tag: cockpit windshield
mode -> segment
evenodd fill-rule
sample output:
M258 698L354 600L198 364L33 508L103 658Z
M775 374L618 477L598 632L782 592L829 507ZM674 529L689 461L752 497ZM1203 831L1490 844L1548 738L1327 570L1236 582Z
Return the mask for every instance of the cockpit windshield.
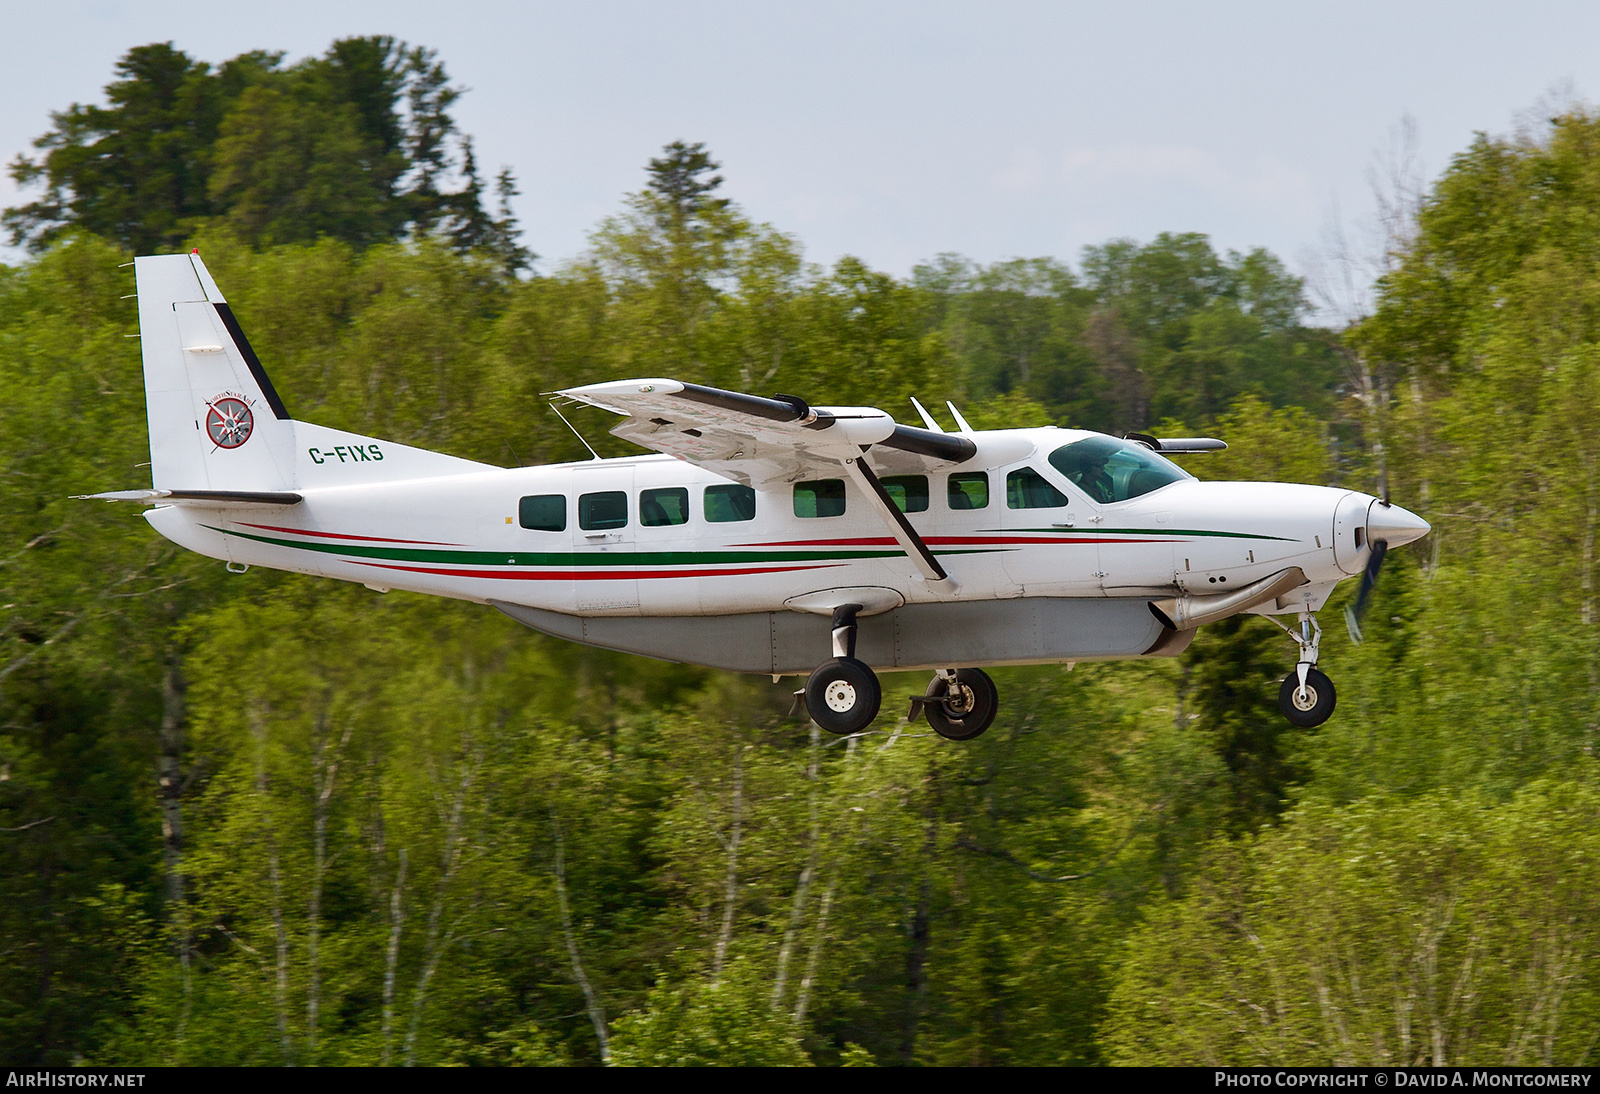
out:
M1138 444L1106 437L1091 437L1057 448L1049 457L1049 464L1085 492L1092 501L1104 503L1121 502L1147 494L1167 485L1192 477L1164 458Z

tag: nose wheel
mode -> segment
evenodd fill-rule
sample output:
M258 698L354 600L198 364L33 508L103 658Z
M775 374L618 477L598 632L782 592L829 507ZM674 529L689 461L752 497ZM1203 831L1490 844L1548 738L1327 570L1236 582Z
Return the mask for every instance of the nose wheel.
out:
M1330 679L1316 668L1309 668L1303 684L1298 671L1289 674L1280 685L1279 700L1280 710L1293 725L1303 728L1313 728L1325 722L1333 712L1336 700L1335 689Z
M1280 710L1290 723L1301 728L1313 728L1326 722L1334 711L1336 695L1332 680L1316 668L1321 632L1313 614L1308 609L1301 612L1298 629L1291 629L1270 616L1266 617L1281 628L1297 643L1299 654L1295 670L1286 677L1280 687L1279 698Z

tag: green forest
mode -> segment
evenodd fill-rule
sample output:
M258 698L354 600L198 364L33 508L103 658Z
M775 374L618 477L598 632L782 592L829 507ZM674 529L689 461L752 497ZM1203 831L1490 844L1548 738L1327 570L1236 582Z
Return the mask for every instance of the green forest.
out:
M793 235L747 216L710 149L680 140L662 147L577 258L537 260L511 211L512 173L486 181L450 110L460 93L433 52L387 38L353 38L297 64L262 50L214 66L164 44L129 50L97 106L66 107L10 173L38 197L4 214L24 258L0 273L0 1060L33 1065L1219 1065L1594 1064L1600 1033L1600 639L1594 571L1600 504L1600 115L1575 108L1531 136L1475 138L1429 186L1363 317L1341 331L1314 326L1304 283L1267 250L1220 253L1197 232L1105 241L1077 256L982 263L940 254L901 279L850 257L818 267ZM1389 556L1358 646L1338 623L1355 581L1325 610L1322 667L1339 683L1338 711L1318 730L1288 727L1275 702L1296 650L1270 622L1247 615L1209 626L1179 659L998 670L1002 710L987 736L956 745L890 703L868 733L836 739L789 712L793 686L561 644L482 607L255 569L242 576L163 541L132 507L71 498L150 485L132 255L199 248L295 417L507 467L586 457L542 392L638 374L906 412L952 399L977 428L1048 424L1222 436L1227 452L1183 458L1194 475L1386 488L1435 531ZM573 422L606 456L632 450L582 410ZM922 692L921 674L885 678L886 696Z

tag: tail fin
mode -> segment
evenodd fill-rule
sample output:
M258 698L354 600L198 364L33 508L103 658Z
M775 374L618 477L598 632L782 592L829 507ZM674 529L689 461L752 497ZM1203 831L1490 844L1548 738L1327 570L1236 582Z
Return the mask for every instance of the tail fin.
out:
M347 485L483 471L488 465L292 420L279 396L198 254L137 257L135 263L154 489L174 495L202 492L262 493L328 485Z
M143 257L135 259L153 482L157 489L285 490L293 485L295 454L294 424L198 254Z

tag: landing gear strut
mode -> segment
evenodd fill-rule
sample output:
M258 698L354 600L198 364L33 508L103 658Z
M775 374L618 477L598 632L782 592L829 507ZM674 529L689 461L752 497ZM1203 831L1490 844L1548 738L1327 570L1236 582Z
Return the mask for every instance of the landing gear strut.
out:
M1268 616L1297 643L1299 654L1295 670L1287 676L1280 687L1279 698L1280 710L1293 725L1302 728L1312 728L1323 724L1333 713L1336 700L1335 690L1331 680L1316 668L1320 642L1321 630L1311 610L1305 609L1301 611L1298 630L1292 630Z
M812 672L802 693L807 712L820 728L839 735L849 735L865 730L877 716L881 703L881 686L871 668L854 656L857 636L856 618L863 606L848 603L834 609L832 621L833 657ZM977 668L939 669L923 696L913 698L909 721L924 712L935 732L946 739L962 741L974 739L990 728L998 709L998 691L990 676Z
M857 632L856 616L862 605L848 604L835 608L832 622L833 658L819 666L808 678L804 691L805 704L810 717L823 729L839 735L849 735L865 729L877 715L881 704L881 687L871 668L854 657Z
M950 740L962 741L974 739L986 731L992 723L998 710L998 691L991 678L979 668L940 669L930 683L924 697L913 699L910 720L914 720L919 710L925 712L929 723L940 736Z

